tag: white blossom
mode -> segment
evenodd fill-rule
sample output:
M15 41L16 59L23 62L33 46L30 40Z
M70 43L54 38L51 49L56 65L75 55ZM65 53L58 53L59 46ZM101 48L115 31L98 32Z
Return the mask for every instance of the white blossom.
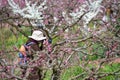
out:
M86 2L78 7L80 8L76 10L78 11L70 13L69 12L70 16L72 16L71 24L72 23L73 23L77 21L78 21L79 18L85 13L85 14L82 18L83 24L83 28L85 29L83 29L85 34L89 34L88 31L89 33L88 28L89 30L88 26L87 26L92 19L97 16L97 15L100 11L101 6L102 8L101 4L102 0L98 0L94 1L90 0L86 0L88 1L84 1ZM66 22L70 23L68 19L68 17L64 16L66 18Z
M24 18L26 18L34 20L39 20L41 24L43 23L43 19L44 19L42 11L43 11L48 7L44 5L46 4L46 0L44 0L44 2L37 6L37 3L31 3L31 1L29 1L25 0L25 4L26 4L24 8L22 8L17 4L13 1L15 0L8 0L8 2L14 14L18 14ZM32 23L32 22L31 21L31 23ZM34 24L33 23L33 25L34 25Z
M54 21L57 22L58 20L58 18L57 17L53 17Z

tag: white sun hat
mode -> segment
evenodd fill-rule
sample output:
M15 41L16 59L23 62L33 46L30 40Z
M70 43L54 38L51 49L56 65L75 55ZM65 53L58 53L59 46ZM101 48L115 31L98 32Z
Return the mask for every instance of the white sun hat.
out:
M45 37L44 37L42 32L38 30L34 30L36 31L33 31L32 36L28 36L28 37L33 39L37 41L43 40L47 38Z

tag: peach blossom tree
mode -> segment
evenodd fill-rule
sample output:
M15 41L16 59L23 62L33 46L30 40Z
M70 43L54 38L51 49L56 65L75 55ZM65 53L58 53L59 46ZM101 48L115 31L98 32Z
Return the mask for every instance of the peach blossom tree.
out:
M5 11L3 15L7 14L7 18L2 16L0 20L5 23L8 24L13 27L19 32L20 32L25 36L27 37L28 35L22 31L19 27L25 26L28 27L32 28L32 30L37 29L42 30L47 37L47 39L44 43L44 50L38 52L34 51L34 59L29 59L29 61L27 65L23 65L21 66L16 63L10 63L4 59L2 56L0 59L0 74L1 74L0 78L6 79L29 80L39 79L40 80L44 80L48 71L51 71L50 76L50 80L61 80L61 76L64 71L69 68L73 66L77 66L81 68L83 72L75 76L71 76L70 79L71 80L81 79L86 80L97 80L110 75L116 75L120 74L120 69L119 69L115 71L106 73L104 72L100 72L100 69L106 64L110 64L108 63L113 61L114 62L117 58L118 60L120 49L120 32L120 16L119 18L120 10L120 1L118 0L3 0L5 1L0 0L2 1L0 4L1 8L1 12L3 11L3 7L6 7L7 10L10 10L10 12ZM7 52L1 50L0 54L2 55ZM14 72L17 71L21 73L17 74ZM92 69L88 66L92 64ZM26 69L26 70L19 68L22 67ZM37 77L35 73L39 75Z

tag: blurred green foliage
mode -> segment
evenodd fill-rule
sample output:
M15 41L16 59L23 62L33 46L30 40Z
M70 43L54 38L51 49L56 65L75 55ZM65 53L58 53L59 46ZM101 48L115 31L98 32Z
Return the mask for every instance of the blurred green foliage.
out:
M75 66L71 67L67 69L64 71L63 72L61 76L61 80L70 80L70 78L72 78L76 76L84 73L84 75L83 75L78 79L76 80L85 80L83 79L87 76L88 72L86 72L79 66ZM105 74L109 72L110 72L110 73L115 71L120 68L120 66L119 68L120 64L119 63L115 63L111 65L107 64L105 64L99 71L99 73L105 73ZM120 76L116 75L118 76L114 75L108 75L110 76L105 76L105 77L98 79L101 80L119 80L120 78ZM90 64L86 66L92 69L92 68L96 66L92 64Z
M0 45L0 50L4 48L8 50L10 50L12 47L13 46L19 47L26 42L27 38L19 32L18 31L14 31L16 32L16 34L15 36L9 28L3 28L1 29L0 30L0 43L1 47ZM32 34L30 33L30 29L28 28L23 27L21 28L23 31L24 32L28 35Z
M83 69L81 67L77 66L72 66L74 67L71 67L67 69L64 71L63 72L61 76L61 80L68 80L73 77L79 75L81 73L83 73ZM79 78L79 80L80 80L80 79Z

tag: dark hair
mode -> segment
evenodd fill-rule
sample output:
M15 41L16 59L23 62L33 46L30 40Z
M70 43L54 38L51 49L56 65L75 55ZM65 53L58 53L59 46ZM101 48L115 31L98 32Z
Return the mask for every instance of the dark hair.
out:
M26 43L27 44L31 42L33 42L39 46L39 45L39 41L37 41L31 38L30 37ZM39 49L40 47L40 50L43 50L43 41L44 40L40 41L41 45L40 45Z
M27 44L30 42L35 42L33 43L39 44L38 41L35 40L31 38L30 37L26 43Z

